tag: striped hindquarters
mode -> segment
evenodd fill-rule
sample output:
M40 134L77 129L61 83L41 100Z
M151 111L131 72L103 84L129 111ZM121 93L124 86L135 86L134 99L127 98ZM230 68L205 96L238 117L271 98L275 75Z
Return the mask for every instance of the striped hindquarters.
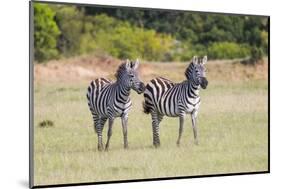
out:
M105 97L102 98L101 91L106 89L109 85L111 82L111 81L104 78L100 78L91 82L88 88L87 96L88 104L89 108L93 115L95 114L96 115L100 113L98 112L101 112L103 107L107 107L102 105L104 104L100 103L103 100L101 99L105 99Z

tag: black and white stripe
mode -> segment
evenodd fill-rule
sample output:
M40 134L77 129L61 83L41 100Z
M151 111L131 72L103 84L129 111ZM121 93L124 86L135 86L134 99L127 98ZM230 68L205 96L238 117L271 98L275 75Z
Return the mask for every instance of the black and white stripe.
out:
M163 117L164 116L175 117L179 117L180 124L179 125L179 134L177 142L179 146L183 130L184 118L186 114L191 114L194 136L196 145L198 143L197 136L196 118L199 110L200 103L199 90L201 86L204 90L208 84L206 77L206 71L204 65L207 61L207 56L199 59L195 56L185 72L187 80L180 83L175 83L169 80L162 77L159 77L152 80L146 85L146 89L144 95L145 100L143 104L144 112L148 114L150 113L152 118L153 142L154 146L157 147L160 145L159 130L159 125Z
M104 126L105 122L109 119L109 126L108 130L107 137L106 149L108 149L111 135L112 135L112 129L114 118L121 117L122 121L123 134L124 138L124 148L128 148L127 133L127 129L128 113L132 104L132 103L129 97L131 88L140 94L144 91L145 87L143 83L139 79L137 69L140 61L132 62L127 59L126 63L121 64L118 69L115 76L116 76L117 80L116 82L112 82L104 78L100 78L95 80L91 82L87 93L88 105L93 117L94 125L95 130L98 136L98 149L103 151L102 133Z

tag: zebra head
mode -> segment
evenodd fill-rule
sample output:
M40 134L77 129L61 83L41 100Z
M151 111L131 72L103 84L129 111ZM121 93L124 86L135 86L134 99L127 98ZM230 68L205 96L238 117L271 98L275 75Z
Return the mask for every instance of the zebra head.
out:
M193 82L197 85L199 85L204 89L206 89L208 84L208 81L206 77L206 69L204 65L207 63L207 56L202 57L204 58L199 58L196 56L194 56L191 63L186 70L185 74L188 80L192 81Z
M137 70L139 65L139 61L138 59L134 62L127 59L125 64L126 66L126 71L124 75L125 85L130 88L131 88L137 92L139 94L143 93L145 89L145 86L143 82L139 80L138 72Z

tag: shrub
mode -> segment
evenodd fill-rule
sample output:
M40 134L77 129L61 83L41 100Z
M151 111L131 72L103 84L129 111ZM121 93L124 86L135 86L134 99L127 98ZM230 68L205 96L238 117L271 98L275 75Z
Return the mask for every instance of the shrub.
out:
M263 52L262 48L254 47L251 49L251 52L250 63L254 64L262 60L263 56Z
M50 120L44 120L39 123L39 127L44 128L49 127L53 127L54 126L54 122Z
M191 60L194 55L198 56L202 56L207 55L207 49L204 45L198 44L193 44L189 42L180 42L178 41L174 48L172 52L172 60L181 61L187 61Z
M171 36L166 34L159 34L152 30L140 28L133 26L127 22L121 21L115 19L102 14L103 15L98 15L92 18L91 23L93 24L92 31L91 30L92 35L84 35L81 41L80 48L82 53L93 52L99 51L100 52L104 51L106 53L111 55L122 59L129 58L131 59L139 57L143 59L150 60L159 60L164 61L168 58L166 56L171 49L173 40Z
M84 26L84 16L83 14L77 7L73 6L54 6L53 8L56 12L56 21L61 32L61 33L58 40L58 48L60 52L60 54L67 57L67 56L71 56L78 55L80 50L80 44L82 39Z
M250 50L249 46L241 44L239 44L231 42L218 42L220 43L215 43L211 44L208 48L208 56L212 59L229 59L240 58L244 58L248 56L250 56Z
M35 4L34 5L34 43L35 49L34 56L36 61L40 62L51 59L55 58L58 56L57 43L57 39L60 33L60 31L54 19L55 14L49 6L45 4L41 4L37 3Z

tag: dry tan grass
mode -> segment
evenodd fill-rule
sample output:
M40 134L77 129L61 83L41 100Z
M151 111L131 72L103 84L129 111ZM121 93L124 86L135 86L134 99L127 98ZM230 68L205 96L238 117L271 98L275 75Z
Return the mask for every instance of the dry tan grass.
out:
M114 58L108 57L81 56L67 59L51 61L45 64L35 64L34 73L36 83L37 82L42 82L46 81L51 82L75 82L88 81L100 77L106 77L114 80L114 74L118 66L120 65L122 61ZM236 81L242 81L254 79L268 79L268 72L267 74L268 66L267 59L265 59L264 63L260 63L254 66L240 64L237 60L229 61L231 60L209 61L207 65L208 77L211 80ZM166 62L168 63L148 62L144 62L141 62L140 69L140 76L146 81L158 76L169 76L171 80L180 81L184 79L184 72L188 64L189 63ZM181 73L177 72L181 69Z
M83 83L78 84L52 83L42 83L35 86L35 166L35 184L55 184L127 179L138 179L173 176L214 174L236 172L263 171L267 170L268 145L267 140L268 133L267 100L267 92L266 81L249 81L232 84L213 81L211 86L201 92L202 102L198 118L199 146L194 145L190 116L186 117L183 138L181 147L177 147L176 142L178 134L178 119L165 117L161 124L161 148L155 150L152 146L151 117L143 113L141 105L143 98L132 91L131 97L133 102L133 107L129 115L128 131L129 147L128 151L123 149L122 127L120 119L115 120L111 145L109 152L98 153L97 148L97 137L92 126L93 124L91 115L88 109L85 95L87 84ZM40 127L41 120L50 120L54 123L52 127ZM103 133L106 140L107 123Z
M199 146L194 145L190 116L187 116L185 124L182 145L177 148L176 141L178 134L178 119L165 117L161 124L161 148L155 150L152 146L151 117L142 112L142 105L143 97L132 91L131 95L133 106L129 116L128 131L129 149L124 151L122 141L122 129L120 119L116 119L113 129L113 133L109 152L98 153L97 148L97 137L94 131L92 118L87 106L86 94L88 83L96 77L107 77L113 79L116 68L120 64L120 60L109 58L98 58L89 56L56 61L52 61L45 65L35 65L34 118L35 141L34 145L35 157L35 183L39 185L44 184L56 184L113 180L136 179L175 176L199 175L256 171L265 171L268 167L268 138L267 79L267 63L250 66L246 66L230 61L211 61L207 64L209 85L207 89L200 91L201 103L198 119ZM184 71L188 64L183 63L154 63L142 62L140 68L140 77L146 82L157 76L164 76L177 82L184 80ZM40 123L45 120L51 120L54 126L41 128ZM106 139L107 123L104 132L104 140Z

